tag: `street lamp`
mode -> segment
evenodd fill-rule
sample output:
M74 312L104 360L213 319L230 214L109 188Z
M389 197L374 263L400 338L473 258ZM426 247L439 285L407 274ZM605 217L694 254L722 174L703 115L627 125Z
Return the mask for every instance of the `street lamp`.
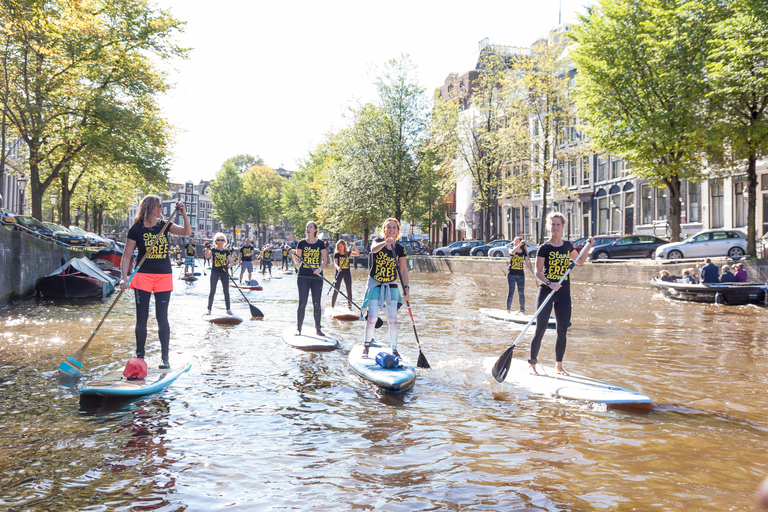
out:
M561 202L565 203L567 211L567 240L570 240L570 231L572 216L572 209L573 205L577 200L569 195L567 197L561 200Z
M27 179L23 176L17 179L17 184L19 188L20 192L20 197L21 207L20 214L24 216L25 210L25 191L27 183Z
M79 227L79 219L80 209L77 207L76 207L73 212L75 216L75 227Z
M51 209L51 222L54 222L54 207L58 199L58 197L55 193L50 195Z

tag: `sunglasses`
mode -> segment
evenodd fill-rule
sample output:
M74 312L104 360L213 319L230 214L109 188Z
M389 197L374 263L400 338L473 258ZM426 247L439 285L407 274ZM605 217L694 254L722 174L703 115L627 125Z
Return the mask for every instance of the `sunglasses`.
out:
M219 242L217 241L222 241L222 242L227 240L223 239L216 239L215 241Z

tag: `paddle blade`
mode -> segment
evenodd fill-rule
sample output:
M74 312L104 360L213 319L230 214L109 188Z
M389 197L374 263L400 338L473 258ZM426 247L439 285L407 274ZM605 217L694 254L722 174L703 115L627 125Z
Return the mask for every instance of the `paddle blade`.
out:
M426 358L423 354L421 350L420 349L419 354L417 361L417 367L420 368L427 369L431 368Z
M59 366L58 370L62 375L72 377L78 376L82 367L82 363L71 356L64 361Z
M262 311L255 306L249 303L251 314L253 318L259 319L263 319L264 315Z
M375 328L380 328L383 324L383 322L381 318L379 317L378 316L375 324Z
M496 362L493 367L491 372L493 376L497 382L502 383L505 379L509 370L514 349L514 345L509 347Z

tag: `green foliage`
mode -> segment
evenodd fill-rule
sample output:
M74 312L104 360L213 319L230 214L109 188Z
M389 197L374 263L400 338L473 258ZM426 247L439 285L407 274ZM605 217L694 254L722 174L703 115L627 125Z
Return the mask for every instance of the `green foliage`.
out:
M279 223L280 201L280 195L285 179L278 175L275 170L263 165L253 167L243 176L243 193L241 204L244 211L246 221L252 222L261 228L270 223ZM259 230L264 233L264 229Z
M315 152L310 154L306 160L301 164L301 170L293 173L290 179L283 185L280 200L281 217L293 225L295 237L303 238L306 223L317 218L316 211L318 207L320 194L317 188L317 184L322 168L322 146Z
M243 204L243 198L244 192L243 185L243 181L233 162L228 160L224 163L214 179L210 184L210 192L215 211L214 216L224 225L232 228L234 233L236 227L246 220L246 214Z

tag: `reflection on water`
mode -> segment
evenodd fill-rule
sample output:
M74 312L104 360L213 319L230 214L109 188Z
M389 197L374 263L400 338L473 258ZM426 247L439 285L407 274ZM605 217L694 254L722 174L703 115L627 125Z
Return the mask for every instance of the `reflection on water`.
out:
M265 281L263 291L247 292L249 299L265 313L265 320L226 328L202 322L208 291L207 277L192 284L177 284L171 304L172 344L195 354L194 368L162 393L130 401L80 401L76 382L60 381L54 369L86 341L113 299L74 303L30 300L0 311L0 454L3 490L0 507L13 510L199 510L225 507L236 510L665 510L749 510L755 488L768 471L762 456L768 437L768 423L762 409L768 384L764 327L768 311L756 306L729 307L666 301L651 289L574 284L574 309L565 366L572 371L645 393L657 403L652 411L617 410L545 397L495 381L483 371L483 359L502 354L524 327L486 319L477 313L478 307L505 307L506 283L501 273L488 277L436 274L412 274L412 307L423 351L433 368L420 371L414 389L399 395L383 394L353 375L347 366L347 351L363 336L363 322L341 323L324 318L324 330L341 340L342 349L326 353L306 353L289 348L279 339L282 329L296 321L296 278ZM123 365L133 351L133 298L123 296L85 355L83 379ZM400 312L401 352L415 362L418 352L405 310ZM551 365L554 351L554 333L547 332L539 358ZM364 271L354 274L354 300L362 297ZM249 306L235 293L232 308L246 318ZM515 357L527 358L529 331L515 350ZM156 328L150 320L149 351L158 353ZM534 302L533 281L528 281L527 301ZM386 323L376 338L387 338Z

